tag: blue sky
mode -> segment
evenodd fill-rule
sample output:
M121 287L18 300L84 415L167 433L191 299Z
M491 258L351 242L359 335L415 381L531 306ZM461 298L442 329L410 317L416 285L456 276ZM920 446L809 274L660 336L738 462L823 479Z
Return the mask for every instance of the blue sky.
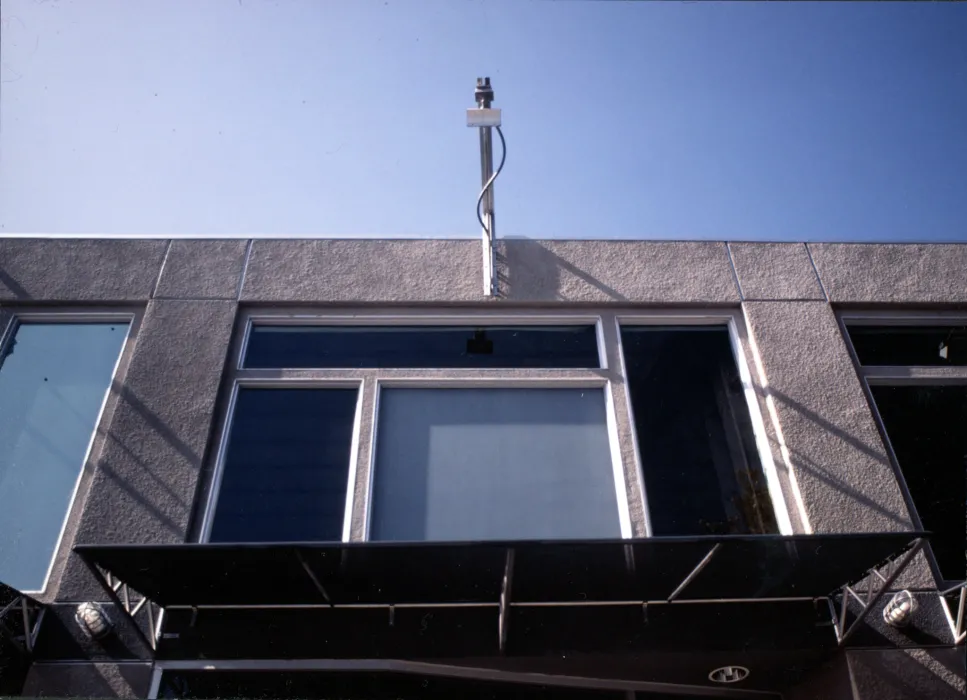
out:
M557 238L840 240L967 240L967 3L532 2L513 0L3 0L0 53L0 233L147 235L414 236L459 237L480 235L473 207L479 187L477 134L464 124L478 74L492 77L510 151L496 190L498 235Z

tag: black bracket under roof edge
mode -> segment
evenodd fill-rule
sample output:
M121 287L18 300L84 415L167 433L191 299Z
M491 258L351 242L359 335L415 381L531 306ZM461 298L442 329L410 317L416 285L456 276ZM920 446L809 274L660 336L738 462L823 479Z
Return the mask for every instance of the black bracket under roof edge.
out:
M0 609L0 635L6 639L18 653L24 656L29 656L33 653L45 611L45 606L25 595L6 587L8 591L14 591L14 597ZM15 618L23 630L19 633L11 629L8 622Z
M926 544L926 538L915 539L899 561L895 558L881 566L870 569L864 578L867 582L867 591L863 594L857 593L854 587L855 583L844 585L841 591L838 612L833 596L827 599L838 644L842 648L864 622L868 615ZM846 624L850 598L859 603L861 611L848 627ZM887 566L887 576L882 574L877 570L883 566Z
M157 643L160 631L163 608L152 601L142 594L129 587L127 583L115 578L110 572L104 571L80 552L81 558L100 585L110 600L123 615L147 650L153 654L157 649ZM145 613L149 634L145 634L137 617L143 609Z

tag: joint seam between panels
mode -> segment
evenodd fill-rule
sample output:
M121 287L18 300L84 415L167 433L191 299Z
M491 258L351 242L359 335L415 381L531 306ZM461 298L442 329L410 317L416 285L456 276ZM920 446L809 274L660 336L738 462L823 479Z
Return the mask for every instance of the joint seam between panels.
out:
M725 243L726 250L732 274L739 296L740 302L746 301L737 273L729 241Z
M240 300L243 289L247 271L253 247L254 247L254 239L248 239L242 269L240 274L235 296L236 301Z
M813 270L822 292L825 300L828 304L830 302L830 298L813 259L808 243L802 243L805 249Z
M237 298L233 296L213 297L165 296L156 296L152 298L157 301L217 301L236 302Z
M159 270L158 275L154 284L149 298L153 299L156 298L156 294L172 247L173 241L169 238Z
M774 298L766 298L748 297L741 300L744 302L792 302L796 303L805 302L811 302L824 301L824 299L813 297L787 298L782 298L778 299Z

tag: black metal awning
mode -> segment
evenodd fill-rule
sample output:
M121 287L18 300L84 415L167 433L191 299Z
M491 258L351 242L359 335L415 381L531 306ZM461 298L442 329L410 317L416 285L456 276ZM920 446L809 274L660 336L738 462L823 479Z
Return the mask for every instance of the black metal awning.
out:
M916 533L694 538L658 537L638 540L438 543L323 543L132 545L82 545L74 548L82 557L161 606L345 605L371 604L375 605L499 603L509 561L512 568L512 601L522 603L647 601L651 602L783 598L823 598L902 553L923 535Z
M560 615L561 608L586 609L596 606L634 606L807 601L825 603L837 593L905 554L889 580L889 584L923 544L924 532L778 536L670 537L592 541L533 541L441 543L280 543L144 545L84 545L75 547L116 603L131 611L129 589L138 592L151 615L151 603L165 609L216 609L317 607L359 611L360 618L378 608L393 610L408 608L492 608L499 612L499 647L505 650L508 610L527 608L530 615ZM838 639L850 635L844 623L830 606Z

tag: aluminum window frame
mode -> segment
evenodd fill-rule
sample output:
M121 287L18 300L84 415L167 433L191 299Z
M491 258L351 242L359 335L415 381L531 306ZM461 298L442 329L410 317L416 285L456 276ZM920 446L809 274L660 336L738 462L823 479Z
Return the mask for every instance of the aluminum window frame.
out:
M655 313L615 313L615 320L622 377L625 382L627 376L625 354L621 339L621 327L635 327L669 325L684 325L708 327L726 327L729 334L732 356L737 368L753 430L754 440L780 534L785 535L795 534L788 506L772 449L748 359L749 340L745 330L744 320L739 311L723 311L716 313L667 314ZM647 536L652 536L652 528L643 468L630 392L626 392L627 410L630 420L635 467L642 497Z
M209 542L239 388L248 387L275 388L333 388L358 387L342 542L369 540L379 412L379 395L382 387L454 388L458 387L545 388L601 388L604 392L606 421L622 538L652 536L640 453L635 432L630 396L625 389L624 357L620 334L621 325L673 325L726 326L753 425L756 445L781 534L793 534L788 508L780 483L746 351L748 342L740 311L726 308L712 310L683 308L656 309L575 307L569 310L532 308L490 309L475 306L457 307L366 308L339 307L307 309L298 307L254 307L240 312L221 393L224 398L216 422L216 448L209 456L203 483L196 529L190 539L199 542ZM249 339L254 325L296 326L490 326L571 326L594 325L598 352L598 368L356 368L246 369L243 365ZM644 520L633 514L640 507ZM637 487L641 502L633 497ZM369 469L363 480L360 469Z
M50 310L7 306L0 309L0 321L6 321L0 331L0 357L4 356L9 343L14 340L18 329L22 324L67 325L124 323L127 327L111 372L111 376L97 412L94 425L78 469L50 559L48 563L41 588L37 590L23 590L25 594L35 597L46 597L54 571L61 558L68 527L81 512L74 510L83 506L81 495L85 483L92 475L93 458L100 438L106 431L104 423L111 402L114 386L119 380L123 381L124 369L143 317L143 310L114 308L54 309Z
M862 365L849 332L849 327L862 326L904 326L959 325L967 324L967 312L961 311L884 310L863 311L843 311L838 314L840 328L885 448L915 529L924 531L924 526L871 389L872 386L922 386L967 385L967 366L881 365ZM943 576L931 547L927 546L923 550L935 580L942 589L964 583L965 579L949 579Z

